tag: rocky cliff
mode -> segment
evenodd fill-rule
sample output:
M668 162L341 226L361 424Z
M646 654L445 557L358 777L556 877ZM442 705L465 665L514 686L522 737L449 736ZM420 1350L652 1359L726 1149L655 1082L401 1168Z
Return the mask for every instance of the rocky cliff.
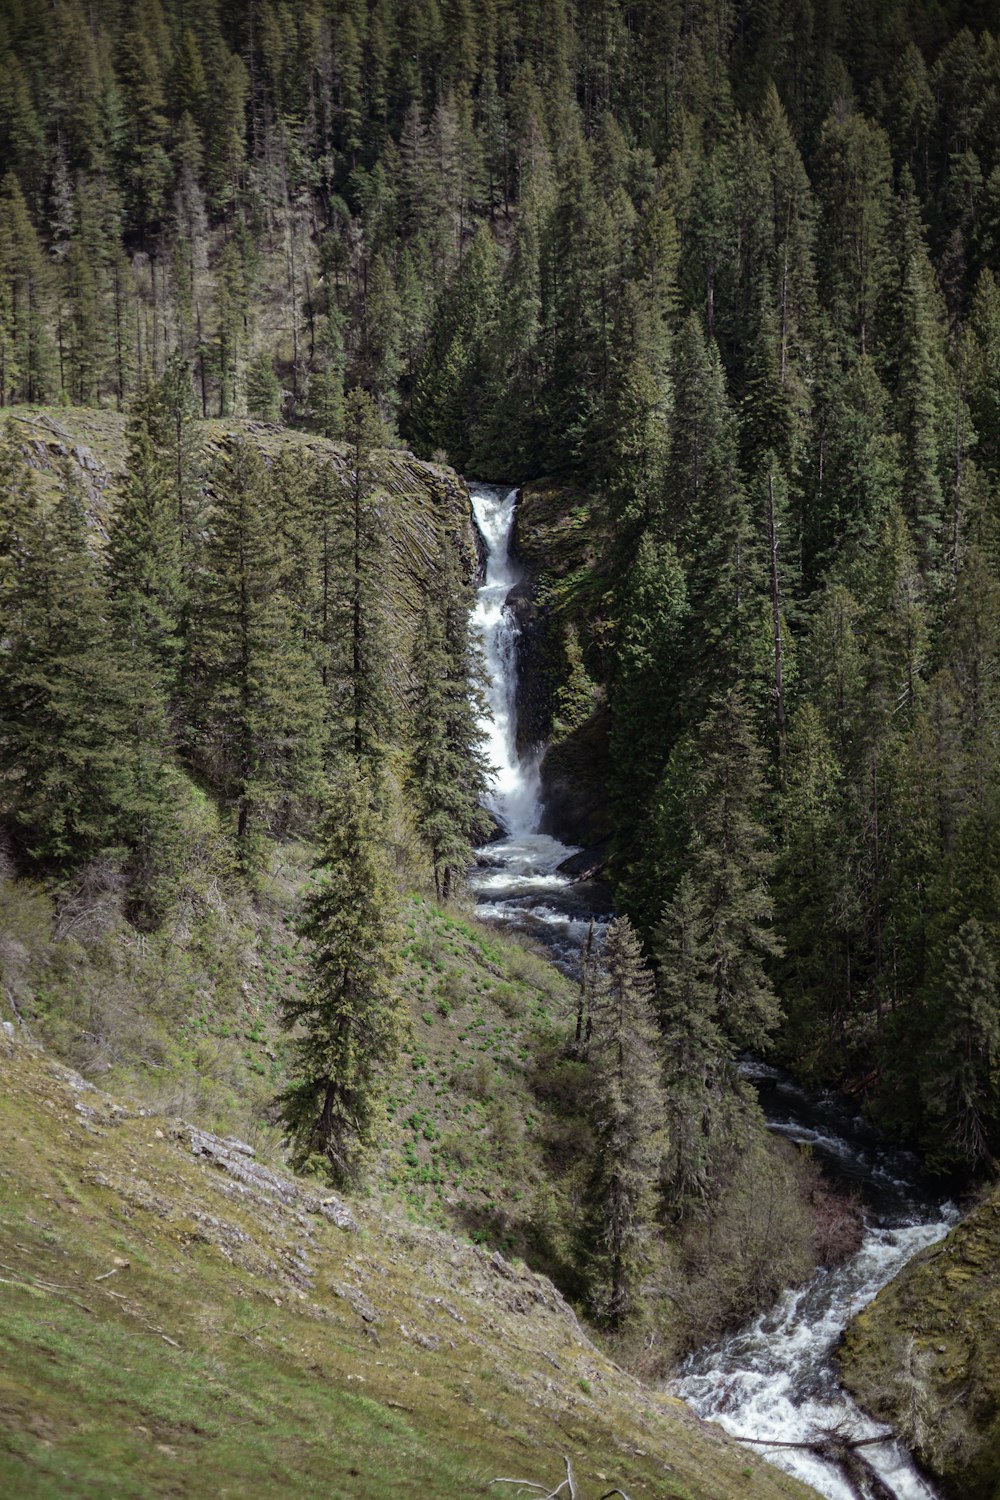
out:
M437 554L438 527L445 526L459 539L464 551L467 576L474 577L480 565L467 488L451 468L418 460L405 449L385 449L376 460L377 481L384 500L389 546L389 568L385 589L394 602L399 678L405 678L412 628L419 611L428 575ZM126 457L126 418L119 413L81 408L41 408L17 407L4 414L9 433L21 447L43 490L57 484L62 466L69 463L79 477L97 545L104 543ZM348 449L321 437L245 418L194 422L206 471L231 436L239 434L257 443L267 459L286 451L303 453L312 464L329 464L343 480L346 499L350 473Z

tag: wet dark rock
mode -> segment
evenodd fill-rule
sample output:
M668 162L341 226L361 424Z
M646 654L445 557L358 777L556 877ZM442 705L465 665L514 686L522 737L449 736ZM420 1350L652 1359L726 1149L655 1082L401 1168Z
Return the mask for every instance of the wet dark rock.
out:
M609 792L613 770L608 735L610 714L602 707L568 737L548 748L541 764L544 811L542 830L568 843L581 845L588 850L608 845L613 831Z
M583 849L570 856L557 866L557 872L570 877L574 881L586 881L596 879L602 875L609 856L609 847L606 841L594 847Z
M518 668L517 677L517 701L518 750L522 757L548 738L551 726L553 681L549 658L551 645L547 613L537 605L535 580L529 577L516 584L508 596L507 603L515 618L519 633L516 644Z

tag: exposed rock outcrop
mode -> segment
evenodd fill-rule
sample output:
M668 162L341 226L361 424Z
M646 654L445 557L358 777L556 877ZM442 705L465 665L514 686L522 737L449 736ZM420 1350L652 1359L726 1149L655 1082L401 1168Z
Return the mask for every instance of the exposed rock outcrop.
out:
M862 1405L894 1427L938 1481L949 1500L996 1500L1000 1483L1000 1189L995 1188L942 1241L918 1255L848 1328L839 1357L843 1380Z

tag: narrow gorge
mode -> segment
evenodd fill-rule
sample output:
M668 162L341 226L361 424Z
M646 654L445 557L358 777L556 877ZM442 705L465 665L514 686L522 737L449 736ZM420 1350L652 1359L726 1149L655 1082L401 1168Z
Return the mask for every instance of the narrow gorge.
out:
M756 1447L773 1463L806 1482L828 1500L935 1500L936 1492L890 1429L865 1415L841 1385L834 1355L847 1323L923 1249L943 1238L960 1217L954 1204L941 1201L924 1179L916 1157L891 1148L841 1099L809 1092L780 1070L747 1058L740 1070L757 1088L769 1130L810 1151L836 1185L861 1196L864 1228L861 1246L838 1266L820 1267L805 1285L790 1288L772 1308L688 1357L668 1388L702 1416ZM524 571L510 552L518 494L516 487L470 484L474 518L485 548L485 575L477 592L472 622L482 637L488 680L489 716L482 721L496 775L490 805L499 836L481 849L470 882L481 918L515 927L544 943L557 964L574 973L593 919L599 935L608 918L607 892L568 874L563 867L578 850L539 830L544 819L540 767L543 747L522 743L518 731L519 626L512 594L524 581Z

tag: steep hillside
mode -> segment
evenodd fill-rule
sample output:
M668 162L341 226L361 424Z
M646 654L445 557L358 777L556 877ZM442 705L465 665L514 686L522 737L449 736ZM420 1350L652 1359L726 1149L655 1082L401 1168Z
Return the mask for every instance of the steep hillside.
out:
M0 1224L0 1491L20 1497L215 1495L434 1496L435 1500L510 1492L489 1482L505 1474L557 1483L568 1459L584 1500L618 1486L631 1496L774 1500L808 1492L704 1426L674 1401L642 1389L592 1346L551 1284L497 1254L387 1216L374 1201L351 1204L263 1166L246 1146L207 1135L174 1118L126 1108L7 1034L0 1031L0 1125L4 1140Z
M839 1358L844 1380L868 1409L892 1423L954 1500L996 1500L1000 1493L1000 1193L994 1188L945 1239L916 1258L851 1325Z
M308 875L309 849L286 844L276 849L269 877L254 899L235 882L220 885L209 871L193 870L183 907L162 931L139 938L121 911L121 891L112 879L103 889L97 877L60 895L28 880L0 879L0 1018L13 1020L92 1080L136 1094L151 1106L278 1150L273 1098L287 1079L288 1036L280 1027L281 998L309 978L292 922L298 894ZM570 1200L590 1144L572 1088L574 1071L560 1094L558 1056L575 1000L575 989L548 963L520 943L414 894L403 905L401 986L411 1015L402 1068L392 1099L395 1127L383 1145L376 1173L389 1194L415 1215L526 1254L555 1272L565 1258L572 1219Z

